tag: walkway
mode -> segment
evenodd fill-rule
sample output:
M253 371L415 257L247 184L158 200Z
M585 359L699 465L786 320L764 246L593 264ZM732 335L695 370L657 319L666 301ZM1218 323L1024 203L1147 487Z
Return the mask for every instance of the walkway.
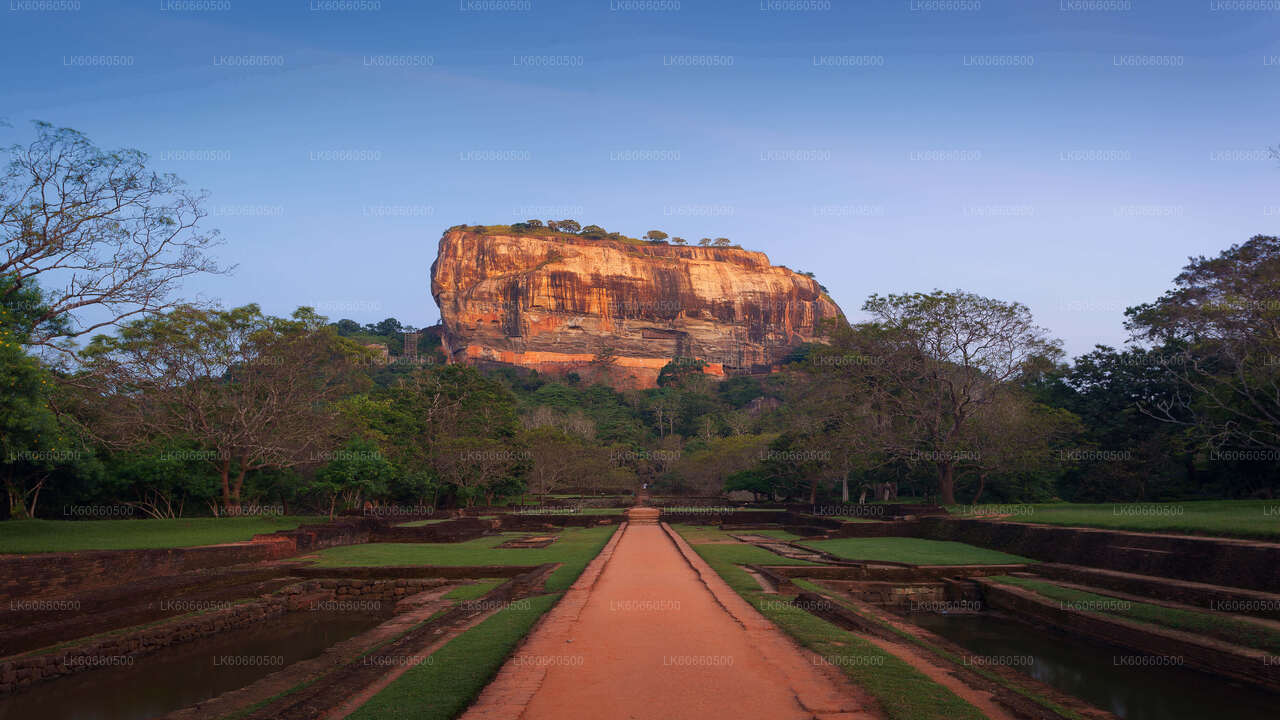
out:
M751 718L846 719L875 717L858 711L858 703L838 673L815 662L729 588L678 536L672 537L650 517L633 516L633 522L620 533L510 659L465 716L466 720L560 720L573 717L636 719L683 718L747 720Z

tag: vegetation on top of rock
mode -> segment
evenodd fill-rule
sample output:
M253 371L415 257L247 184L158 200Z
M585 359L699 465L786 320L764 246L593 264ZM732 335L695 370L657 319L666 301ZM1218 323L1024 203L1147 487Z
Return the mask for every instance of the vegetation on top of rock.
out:
M472 225L463 224L450 227L445 231L463 230L486 234L503 234L522 235L551 238L560 237L575 237L599 240L613 240L633 245L670 244L683 245L687 243L686 239L679 237L669 237L666 232L659 230L650 230L642 238L636 238L614 231L607 231L601 226L593 224L582 226L572 219L543 221L535 219L510 224ZM698 244L705 247L732 248L742 249L740 245L733 244L728 238L720 237L715 239L703 238Z

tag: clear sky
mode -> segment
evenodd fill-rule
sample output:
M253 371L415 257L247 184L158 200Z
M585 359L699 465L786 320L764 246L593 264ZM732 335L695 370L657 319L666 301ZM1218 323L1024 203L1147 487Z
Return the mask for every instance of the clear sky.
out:
M190 282L189 289L234 305L254 301L281 315L305 303L332 317L371 321L390 316L421 326L437 321L427 276L441 230L452 225L570 217L636 236L652 228L691 239L725 236L794 269L812 271L852 316L869 294L955 288L1026 303L1072 354L1124 340L1122 308L1158 296L1190 255L1211 254L1253 235L1280 232L1280 167L1265 151L1280 140L1280 0L899 0L731 1L367 0L141 0L137 2L1 0L0 115L0 143L26 141L37 118L83 131L102 146L142 148L157 166L209 191L210 226L223 231L222 261L240 264L235 275Z

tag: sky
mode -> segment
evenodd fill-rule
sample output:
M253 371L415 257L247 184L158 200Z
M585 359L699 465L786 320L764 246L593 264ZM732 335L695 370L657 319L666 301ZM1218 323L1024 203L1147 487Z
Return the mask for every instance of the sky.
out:
M1267 151L1280 142L1280 0L702 0L261 0L1 0L0 143L29 142L36 119L77 129L102 147L143 149L156 170L175 173L208 195L206 227L220 230L224 243L215 254L234 274L188 280L184 292L234 305L256 302L275 315L309 304L330 317L428 326L440 317L429 291L429 271L441 232L452 225L570 218L636 236L654 228L689 239L724 236L793 269L811 271L852 318L870 294L959 289L1026 304L1071 355L1125 342L1123 308L1159 297L1190 256L1213 255L1252 236L1280 231L1280 165Z

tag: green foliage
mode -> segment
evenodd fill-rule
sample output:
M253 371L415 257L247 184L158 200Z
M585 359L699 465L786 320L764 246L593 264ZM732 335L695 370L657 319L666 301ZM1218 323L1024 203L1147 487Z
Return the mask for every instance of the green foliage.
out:
M8 502L7 509L11 517L35 517L40 496L51 476L68 466L81 463L89 458L78 438L62 424L49 407L55 380L52 373L26 349L32 332L50 324L39 320L47 308L38 289L33 284L20 288L0 279L0 475L5 485Z
M362 500L386 498L396 471L373 442L364 438L354 438L335 453L333 458L316 472L308 489L319 494L326 499L330 518L334 515L341 498L344 510L357 507Z

